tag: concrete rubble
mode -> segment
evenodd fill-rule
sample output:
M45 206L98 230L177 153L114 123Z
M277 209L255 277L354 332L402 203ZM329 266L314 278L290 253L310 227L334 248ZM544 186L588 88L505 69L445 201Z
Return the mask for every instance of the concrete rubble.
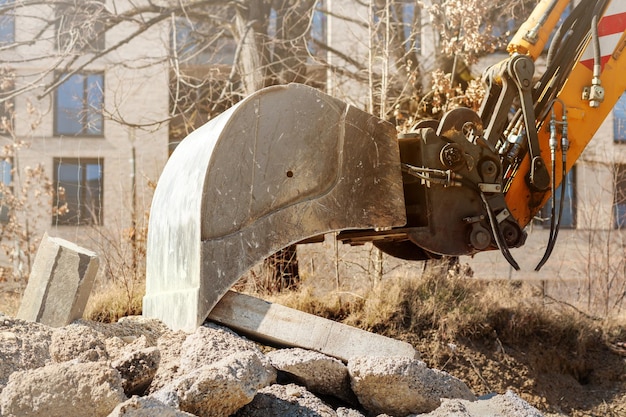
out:
M475 400L475 396L462 381L444 372L428 368L423 361L404 357L355 357L348 364L348 370L350 375L352 387L361 404L368 410L381 414L400 415L429 412L439 407L442 398L453 398Z
M35 258L17 317L26 320L34 321L55 327L61 327L81 318L95 280L99 263L97 255L93 252L78 246L71 242L44 234Z
M326 395L331 395L349 402L354 402L355 397L350 388L350 380L347 366L337 359L319 353L298 348L292 348L288 349L278 349L267 354L272 364L278 371L286 373L289 377L312 392L317 394Z
M240 417L303 416L358 417L451 416L472 417L476 416L537 417L541 413L511 392L477 399L464 383L444 372L430 369L416 357L384 357L362 356L352 358L346 362L304 349L279 349L258 345L226 328L206 323L191 334L172 331L155 319L128 317L112 325L82 321L57 328L5 316L0 313L0 415L5 417L22 416L100 416L104 417L183 416L231 416Z

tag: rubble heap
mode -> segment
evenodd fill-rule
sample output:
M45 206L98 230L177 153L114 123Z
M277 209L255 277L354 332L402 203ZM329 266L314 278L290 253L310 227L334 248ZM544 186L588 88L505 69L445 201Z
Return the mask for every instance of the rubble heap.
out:
M462 381L444 372L428 368L420 359L405 357L353 357L346 363L323 354L298 348L276 349L258 345L224 327L208 323L191 334L171 331L158 320L129 316L113 324L79 321L61 328L54 328L0 314L0 416L96 417L147 416L253 417L294 416L312 417L407 416L541 416L540 412L511 392L478 399Z

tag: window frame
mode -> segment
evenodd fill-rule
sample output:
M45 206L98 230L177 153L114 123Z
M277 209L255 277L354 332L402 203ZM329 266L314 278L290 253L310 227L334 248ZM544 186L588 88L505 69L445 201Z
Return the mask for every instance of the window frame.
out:
M314 57L320 57L320 55L326 54L326 50L319 48L315 45L316 40L322 44L328 44L328 15L324 12L325 6L325 0L317 0L312 12L311 21L311 26L308 33L307 48L309 53ZM315 60L309 58L307 63L310 64Z
M211 44L207 45L206 40L202 38L209 35L201 33L206 29L202 27L202 23L190 21L187 17L178 16L173 20L173 24L170 27L170 50L175 54L182 65L187 66L209 65L214 66L225 65L230 67L235 65L234 59L236 54L237 44L233 39L222 37L214 40Z
M9 44L15 42L16 29L15 20L15 15L13 10L10 10L0 16L0 45ZM0 8L9 7L15 3L15 0L0 0ZM8 26L11 30L5 30Z
M612 110L613 120L613 142L616 144L626 144L626 92L624 92L617 101L614 106Z
M0 158L0 183L4 185L12 194L13 186L13 159L9 157L5 158ZM11 209L8 205L4 204L4 194L0 189L0 224L7 224L10 220L11 213ZM8 173L6 166L8 163Z
M104 71L86 71L67 75L63 74L59 75L65 80L54 90L54 111L53 136L58 137L64 136L73 137L104 137L105 131L104 115L105 93L105 75ZM83 114L76 123L81 125L79 132L74 132L60 131L60 120L61 114L60 97L61 89L75 77L83 77L82 96L82 107L79 111L79 115ZM90 103L89 92L89 78L95 76L100 76L100 89L101 93L99 102L100 108L97 112L99 116L99 123L100 125L99 132L93 133L89 133L89 118L90 114L89 107ZM63 106L64 110L70 107Z
M53 178L54 192L53 205L52 226L102 226L104 222L104 212L103 208L104 200L104 158L75 158L55 157L53 160ZM98 203L94 206L95 216L91 215L87 202L82 200L80 190L90 190L88 177L89 171L88 165L94 165L99 167L97 182L99 192L94 200ZM67 190L72 184L76 184L77 189L75 203L75 208L68 208L78 212L70 217L64 217L72 212L61 215L58 214L57 210L67 204L69 207L73 202L68 201ZM60 169L62 165L79 167L76 177L79 179L74 183L60 179ZM66 194L65 198L61 201L58 191L60 187L64 187Z

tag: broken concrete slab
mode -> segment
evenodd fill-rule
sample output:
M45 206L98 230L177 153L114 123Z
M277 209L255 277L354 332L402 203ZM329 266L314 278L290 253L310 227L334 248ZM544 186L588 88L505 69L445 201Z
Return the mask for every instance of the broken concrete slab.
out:
M198 417L194 415L166 405L156 399L149 397L142 397L134 396L126 401L117 405L117 407L106 417L153 417L157 416L162 417Z
M412 413L425 413L435 410L440 406L442 398L455 398L473 401L475 396L465 383L457 378L445 372L435 369L428 368L424 362L416 359L396 357L392 358L368 357L353 357L348 364L348 370L350 375L352 388L362 406L371 413L378 414L382 413L397 416L405 416Z
M480 398L476 401L472 401L461 399L442 399L442 403L440 407L429 413L410 417L447 417L451 416L460 417L479 417L483 416L498 417L543 417L542 413L537 409L522 399L512 391L508 390L504 395L493 395L487 398Z
M49 349L53 332L50 327L37 323L30 322L7 316L0 314L0 391L2 391L7 382L10 375L19 370L24 370L38 368L43 366L50 361L51 357Z
M81 362L105 360L109 359L104 340L101 333L90 327L76 323L64 327L58 328L53 331L49 349L51 360L58 363L76 359Z
M381 356L385 357L398 356L413 358L419 358L419 354L410 344L349 326L240 293L229 291L209 314L209 319L231 328L237 332L259 341L282 346L298 347L315 351L340 359L346 362L353 356Z
M325 395L330 395L354 404L356 400L350 388L350 381L347 366L339 360L321 353L299 348L289 348L287 349L278 349L267 353L267 357L276 369L285 373L299 384L304 386L313 393Z
M17 316L21 319L37 322L54 327L64 326L82 317L83 313L97 273L99 262L96 254L71 242L45 234L38 249L28 282Z
M79 362L70 361L61 363L52 363L40 368L15 372L10 377L7 385L0 394L0 415L7 416L36 417L40 416L55 417L105 417L120 403L127 399L123 392L122 379L117 371L104 362Z
M235 353L226 357L220 361L208 364L185 374L162 388L150 396L165 404L199 416L228 417L253 400L257 391L274 383L276 379L276 371L268 361L253 352L245 351Z
M254 397L253 401L243 407L236 413L236 417L256 417L279 416L318 417L337 417L337 413L328 405L303 387L293 384L283 385L275 384L259 390L258 394Z

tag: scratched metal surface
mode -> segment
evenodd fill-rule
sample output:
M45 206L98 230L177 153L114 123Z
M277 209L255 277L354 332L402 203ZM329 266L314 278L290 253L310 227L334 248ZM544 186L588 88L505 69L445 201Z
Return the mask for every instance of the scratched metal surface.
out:
M148 247L147 293L144 299L144 314L162 319L171 327L192 330L206 318L212 308L241 275L264 258L287 246L312 236L343 229L401 226L406 223L398 147L393 126L327 95L305 86L293 84L268 88L248 98L187 137L172 156L159 181L152 206Z

